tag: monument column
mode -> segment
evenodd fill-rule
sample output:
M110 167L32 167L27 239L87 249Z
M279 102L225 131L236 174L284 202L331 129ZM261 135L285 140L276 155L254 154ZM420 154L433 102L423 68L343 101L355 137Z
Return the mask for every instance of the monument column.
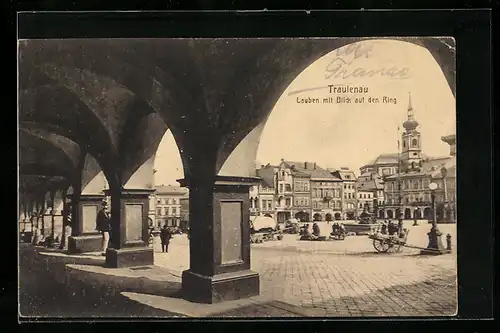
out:
M111 227L109 247L106 252L106 266L113 268L153 265L154 262L153 249L149 247L149 226L148 222L149 202L149 196L156 190L152 189L122 189L116 190L111 189L105 191L107 196L111 196Z
M259 295L259 275L251 270L250 261L249 188L259 183L259 178L217 176L215 181L211 180L198 179L194 181L187 180L179 180L180 184L189 188L190 226L190 268L182 273L182 293L184 298L191 301L205 303L213 303L244 298Z

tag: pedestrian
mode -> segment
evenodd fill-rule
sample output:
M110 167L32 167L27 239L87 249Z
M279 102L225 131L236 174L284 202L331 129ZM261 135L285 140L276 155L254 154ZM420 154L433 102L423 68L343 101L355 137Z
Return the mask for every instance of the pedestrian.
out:
M111 220L106 201L102 201L102 206L97 215L96 224L96 230L102 233L102 255L105 257L108 246L110 236L111 226Z
M172 234L170 230L167 226L166 223L163 227L163 228L160 233L160 237L162 248L162 252L167 252L168 254L168 248L171 237L172 239Z
M65 225L63 231L63 235L62 240L60 245L60 249L68 250L68 240L71 235L72 231L71 224L72 226L72 214L69 205L68 208L66 212L65 211L66 216Z

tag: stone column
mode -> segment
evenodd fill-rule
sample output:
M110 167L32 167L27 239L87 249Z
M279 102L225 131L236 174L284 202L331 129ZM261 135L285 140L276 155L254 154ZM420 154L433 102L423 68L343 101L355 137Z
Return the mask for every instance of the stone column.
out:
M58 189L54 194L53 208L54 224L54 241L57 237L60 243L62 240L64 229L63 215L64 203L64 198L66 194L64 190Z
M48 222L48 217L49 219L50 215L46 214L47 200L47 194L44 194L44 196L41 202L41 208L40 212L41 218L41 226L40 233L43 238L45 238L46 234L46 229L45 231L46 226L46 222Z
M182 291L183 297L191 301L205 303L213 303L244 298L259 295L259 275L250 268L249 187L258 183L258 178L216 176L216 181L198 180L194 183L187 180L180 180L181 186L189 187L190 225L190 269L182 273Z
M121 189L119 190L108 190L106 195L111 195L111 222L112 226L110 243L106 253L106 266L113 268L153 265L154 261L154 256L153 249L149 247L149 226L148 222L149 202L149 197L154 191L154 189Z
M72 208L72 234L68 239L68 252L73 253L94 252L101 251L102 237L98 231L96 231L96 221L97 213L101 207L105 195L95 194L74 194L71 196Z

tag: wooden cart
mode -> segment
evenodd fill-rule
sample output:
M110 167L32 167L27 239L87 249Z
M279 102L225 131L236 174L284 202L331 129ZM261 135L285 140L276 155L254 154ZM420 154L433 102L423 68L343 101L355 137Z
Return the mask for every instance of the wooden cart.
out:
M410 230L404 229L404 236L400 238L397 234L395 235L390 235L384 234L377 232L369 235L369 238L373 240L373 246L377 252L401 252L403 247L407 246L406 244L408 235Z

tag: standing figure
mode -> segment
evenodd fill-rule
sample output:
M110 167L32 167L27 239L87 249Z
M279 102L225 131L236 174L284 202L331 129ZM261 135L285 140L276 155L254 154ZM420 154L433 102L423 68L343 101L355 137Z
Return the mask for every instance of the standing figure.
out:
M60 245L60 249L68 250L68 240L71 235L72 231L72 215L71 208L72 207L68 206L67 211L64 212L66 215L65 223L63 231L63 235L62 240Z
M162 252L167 252L168 254L168 248L171 237L172 239L172 234L170 230L167 226L166 223L163 227L163 228L160 233L160 236L162 248Z
M105 256L109 241L111 228L111 223L110 216L107 205L107 202L103 201L101 210L98 211L96 222L96 230L102 233L102 255Z

